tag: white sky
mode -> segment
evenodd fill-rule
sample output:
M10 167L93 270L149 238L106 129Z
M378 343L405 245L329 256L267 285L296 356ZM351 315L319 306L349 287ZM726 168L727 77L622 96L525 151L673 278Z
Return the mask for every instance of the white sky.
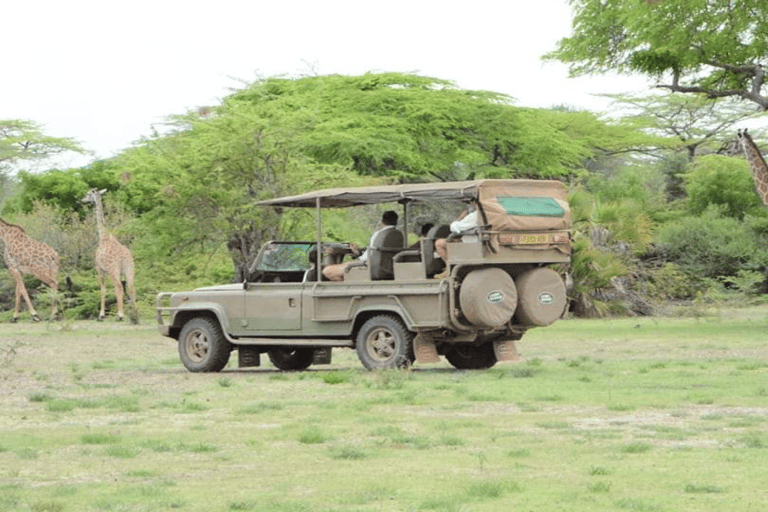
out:
M151 125L161 123L167 116L218 102L234 88L260 77L317 73L356 75L371 71L411 72L455 81L460 88L492 90L514 96L519 106L546 107L562 104L595 111L606 110L609 101L591 94L646 91L650 85L643 78L617 77L568 78L564 65L540 62L540 56L554 48L557 40L570 34L571 12L566 0L481 0L458 2L423 0L372 2L361 0L219 0L203 2L168 0L107 1L103 0L28 0L3 3L3 76L0 80L0 119L26 119L42 124L44 134L76 138L92 155L58 160L58 166L77 166L118 153L143 136L151 135Z

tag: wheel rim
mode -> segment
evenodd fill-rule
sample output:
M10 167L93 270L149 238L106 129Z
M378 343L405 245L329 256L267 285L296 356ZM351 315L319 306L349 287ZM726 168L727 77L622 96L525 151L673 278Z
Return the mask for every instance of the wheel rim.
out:
M385 361L393 357L396 352L396 339L394 335L390 330L383 328L378 328L369 333L366 344L369 355L373 358L379 361Z
M205 360L208 355L210 348L210 342L207 335L201 330L194 330L187 335L184 345L187 356L193 361L198 362Z

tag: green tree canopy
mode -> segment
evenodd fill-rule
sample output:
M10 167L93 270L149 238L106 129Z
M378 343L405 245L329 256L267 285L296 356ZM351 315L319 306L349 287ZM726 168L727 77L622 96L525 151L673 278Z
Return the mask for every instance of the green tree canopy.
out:
M8 171L11 165L21 160L38 160L67 151L83 152L82 148L73 140L69 138L52 137L42 133L40 128L36 123L29 121L15 119L11 120L0 120L0 174Z
M278 236L278 230L293 230L305 233L295 211L277 218L274 213L253 205L259 199L319 188L365 183L373 180L402 181L491 177L549 177L570 174L592 155L593 146L613 146L624 131L612 131L592 114L521 109L512 106L510 97L493 92L460 90L448 81L406 74L384 73L359 76L320 76L295 79L271 78L260 80L225 98L221 105L174 119L172 133L150 139L117 158L122 184L119 191L133 210L140 212L148 229L156 233L152 250L176 250L192 243L210 243L225 239L241 274L264 240Z
M694 214L701 215L712 205L717 205L722 215L742 220L746 215L761 217L766 215L765 208L755 189L752 174L747 164L743 159L717 155L708 155L697 159L692 168L685 176L689 210Z
M30 214L36 202L40 202L56 207L63 211L74 211L81 208L81 200L89 189L94 188L113 190L119 188L120 182L118 178L120 171L115 162L110 160L100 160L85 167L65 170L53 169L44 173L36 174L25 171L19 172L17 178L21 185L22 193L15 196L4 207L4 211L18 211Z
M711 98L738 97L756 103L764 110L768 110L768 96L765 91L768 49L768 26L764 21L768 16L768 2L759 0L570 0L574 13L572 35L560 40L556 50L546 55L544 59L554 59L569 64L573 75L608 72L637 72L660 79L659 86L677 92L702 93Z
M702 152L717 152L735 140L736 124L757 115L754 107L737 100L717 100L709 99L702 95L683 95L667 93L665 94L651 94L639 97L620 95L606 95L614 100L613 106L621 112L620 124L659 136L659 148L650 148L650 156L665 158L669 155L669 151L658 151L670 149L676 152L684 151L689 161Z
M340 164L361 175L388 177L403 180L420 180L446 174L453 179L456 168L464 169L464 177L477 176L556 176L568 173L590 155L592 149L583 137L579 140L551 122L553 116L538 121L526 110L513 107L510 96L495 92L460 90L450 81L408 74L383 73L358 76L322 76L297 79L272 78L257 82L226 99L226 105L233 107L249 105L300 121L293 139L294 149L318 162Z

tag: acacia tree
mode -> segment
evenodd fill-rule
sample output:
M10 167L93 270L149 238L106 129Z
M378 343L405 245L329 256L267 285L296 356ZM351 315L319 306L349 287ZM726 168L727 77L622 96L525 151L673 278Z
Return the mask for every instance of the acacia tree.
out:
M401 180L425 179L460 168L465 170L465 177L559 176L569 172L591 154L592 148L585 137L575 138L543 112L536 115L527 110L513 107L511 97L501 93L458 89L452 81L400 73L371 73L360 76L321 76L296 79L272 78L257 82L227 99L232 104L261 106L281 115L302 116L304 126L295 134L293 147L302 154L320 162L345 165L359 175L385 177ZM559 113L562 119L570 113Z
M11 120L0 120L0 173L6 173L15 162L22 160L37 160L49 157L67 151L83 152L82 148L72 139L48 136L43 134L36 123L29 121L15 119Z
M705 147L710 153L719 151L734 139L735 125L756 115L755 109L735 100L714 100L698 95L651 94L640 97L632 97L621 95L606 95L614 100L614 106L622 112L620 124L660 136L661 147L644 149L644 153L655 157L664 158L670 153L659 150L671 150L685 153L688 160L692 161Z
M572 35L558 41L557 49L543 58L568 63L573 76L611 71L641 73L659 80L658 86L676 92L703 94L710 98L736 97L755 103L763 110L768 110L768 97L764 88L768 64L768 26L763 22L768 16L768 3L763 0L569 0L574 12Z
M71 139L46 136L34 122L16 119L4 120L0 119L0 204L3 204L11 192L12 175L18 162L40 160L67 151L83 152L82 148Z
M302 231L297 221L289 215L289 221L254 205L256 200L313 189L381 180L392 182L413 180L466 179L477 177L552 177L570 173L591 155L594 145L612 145L617 133L588 113L537 111L512 107L510 98L502 94L460 90L448 81L412 75L387 73L358 76L322 76L297 79L271 78L260 80L224 99L221 105L174 119L175 132L151 139L117 158L122 182L119 192L134 210L142 213L141 222L152 236L154 251L178 251L196 243L212 246L226 240L239 280L263 241L285 234L286 230Z

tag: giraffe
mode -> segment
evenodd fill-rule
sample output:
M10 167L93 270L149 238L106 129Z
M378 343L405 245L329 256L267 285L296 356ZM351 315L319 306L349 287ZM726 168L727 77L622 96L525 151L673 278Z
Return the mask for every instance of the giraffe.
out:
M82 199L82 203L93 203L95 208L97 228L99 243L95 256L95 265L99 278L101 290L101 305L98 319L102 322L105 318L106 286L107 277L113 282L118 308L117 321L122 321L124 317L123 301L124 291L121 277L125 276L131 310L131 322L138 324L138 314L136 306L136 295L134 283L134 262L130 250L119 242L113 235L106 230L101 196L105 193L107 189L99 190L94 188Z
M4 259L8 270L15 282L15 307L12 322L17 322L19 317L20 301L23 296L34 322L41 320L32 303L23 280L23 274L31 274L50 287L53 292L51 318L57 318L57 281L60 259L58 253L49 246L28 236L22 227L9 223L0 218L0 238L5 242Z
M746 129L737 131L737 149L741 149L744 153L753 175L756 189L764 205L768 208L768 166L759 149Z

